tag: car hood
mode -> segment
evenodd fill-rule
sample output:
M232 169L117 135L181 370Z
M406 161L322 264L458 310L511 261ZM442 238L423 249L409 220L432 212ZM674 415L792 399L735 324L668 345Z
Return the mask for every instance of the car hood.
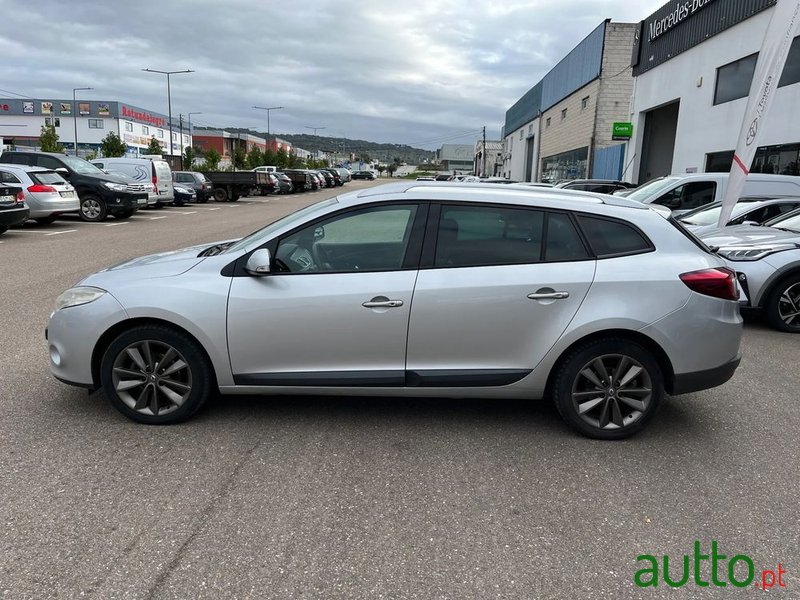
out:
M702 241L708 245L721 247L728 246L761 246L776 243L800 243L800 233L780 230L775 227L771 227L748 225L739 225L721 228L716 228L706 231L697 232Z
M176 276L186 272L202 262L206 257L198 255L204 250L214 245L232 242L238 240L227 240L219 242L208 243L177 250L158 253L131 259L108 267L82 280L81 285L94 285L100 287L116 281L125 281Z

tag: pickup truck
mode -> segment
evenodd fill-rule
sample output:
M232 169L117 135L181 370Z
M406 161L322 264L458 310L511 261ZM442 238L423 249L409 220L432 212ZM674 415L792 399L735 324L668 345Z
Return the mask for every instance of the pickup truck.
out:
M646 183L629 193L623 193L626 197L643 203L660 205L671 210L673 215L677 216L716 201L720 201L724 198L730 173L695 173L697 174L675 175L658 178ZM800 196L800 177L795 176L752 173L747 178L741 197L763 197Z
M254 192L264 196L275 190L269 173L252 171L213 171L204 173L205 177L211 182L212 186L211 196L218 202L237 201L240 197L249 195Z

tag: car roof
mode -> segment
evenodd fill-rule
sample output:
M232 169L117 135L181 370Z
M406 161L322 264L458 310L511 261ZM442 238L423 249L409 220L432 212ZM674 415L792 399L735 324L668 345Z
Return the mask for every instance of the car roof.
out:
M18 164L2 163L0 159L0 168L4 168L13 169L19 170L27 172L32 172L53 171L52 169L36 166L22 165Z
M386 184L354 192L340 197L340 201L345 202L349 200L356 202L368 200L395 199L398 194L407 194L409 198L415 200L452 200L462 202L508 202L523 203L527 200L545 201L557 208L570 209L586 208L588 204L603 205L649 211L649 206L626 198L590 192L550 188L518 187L513 185L471 182L452 182L406 181Z

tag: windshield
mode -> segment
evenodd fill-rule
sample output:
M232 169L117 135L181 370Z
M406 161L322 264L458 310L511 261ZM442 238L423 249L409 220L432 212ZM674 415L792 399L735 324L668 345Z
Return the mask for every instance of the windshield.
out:
M94 176L106 174L96 166L80 158L72 156L63 156L59 157L71 170L79 174L94 175Z
M800 213L793 216L777 222L771 225L773 227L783 229L788 229L794 231L800 232Z
M651 198L655 199L680 179L679 177L664 177L657 178L641 186L626 196L627 198L641 202Z
M254 247L260 245L269 239L273 233L283 228L302 221L307 216L319 210L338 203L338 199L334 197L322 201L303 208L284 217L276 221L240 240L225 250L225 253L232 253L250 247Z
M31 179L36 183L44 185L66 185L67 183L59 174L53 171L40 171L36 172L30 172L28 173Z
M718 223L721 210L721 206L714 206L691 215L680 218L681 222L687 223L692 225L701 226L714 225ZM761 204L750 203L736 204L730 218L731 221L746 212Z

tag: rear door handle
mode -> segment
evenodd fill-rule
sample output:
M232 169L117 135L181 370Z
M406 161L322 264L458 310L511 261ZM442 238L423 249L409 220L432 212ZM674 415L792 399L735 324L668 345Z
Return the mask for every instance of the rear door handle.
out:
M381 300L373 299L373 300L362 303L362 306L366 308L388 308L403 307L403 300Z
M545 300L549 299L553 300L569 298L569 292L565 291L554 291L556 292L534 293L528 294L526 298L533 300Z

